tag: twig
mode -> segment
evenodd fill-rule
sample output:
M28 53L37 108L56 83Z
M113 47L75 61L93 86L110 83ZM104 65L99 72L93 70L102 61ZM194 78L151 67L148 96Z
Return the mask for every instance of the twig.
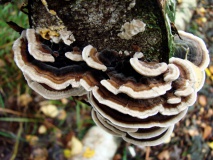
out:
M26 114L15 111L8 109L4 108L0 108L0 112L6 113L4 112L8 113L19 116L26 116Z
M145 160L149 160L151 148L150 147L146 147L146 155Z
M28 113L26 114L27 113L22 113L12 110L4 108L0 108L0 112L4 113L8 113L19 116L23 116L31 118L37 118L42 119L43 117L33 115Z

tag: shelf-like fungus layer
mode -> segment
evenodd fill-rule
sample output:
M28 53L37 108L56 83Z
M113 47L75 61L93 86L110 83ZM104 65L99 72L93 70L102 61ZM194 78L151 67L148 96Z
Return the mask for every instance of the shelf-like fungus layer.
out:
M208 65L210 61L209 55L209 51L208 51L204 41L200 38L190 33L189 33L182 31L178 31L179 34L181 38L175 37L176 49L174 56L177 57L188 60L197 66L203 71Z
M203 85L205 77L204 70L209 62L208 52L203 41L195 36L181 31L179 33L182 40L175 38L175 41L180 47L176 49L175 57L170 58L168 63L163 62L158 60L154 62L147 61L143 53L143 48L140 47L130 51L118 51L108 48L100 51L91 45L78 46L74 40L65 44L65 40L70 37L64 36L66 38L56 44L44 39L32 29L27 29L22 32L21 37L16 40L13 46L14 56L14 60L23 73L27 82L30 87L45 98L50 99L56 99L67 98L71 96L77 96L88 95L88 101L92 107L92 116L95 123L111 134L122 137L126 141L136 145L149 146L157 145L164 142L171 134L175 124L183 118L187 111L189 106L193 105L196 99L197 93ZM146 31L145 26L142 21L135 20L130 23L126 23L122 28L132 28L131 32L123 30L120 34L120 38L131 40ZM144 29L138 28L139 25L144 25Z
M25 78L30 88L31 88L35 91L42 96L47 99L51 99L54 100L59 99L68 98L72 96L81 96L86 94L86 90L82 87L77 88L73 88L70 86L67 87L67 88L60 90L56 90L44 84L39 83L31 80L27 75L24 75Z
M90 102L93 106L96 111L97 112L103 117L111 122L115 125L122 127L131 128L141 128L160 127L167 127L178 122L179 121L183 118L187 111L187 109L183 110L183 111L176 115L163 115L160 113L144 118L140 118L128 115L129 114L124 114L109 107L105 105L99 103L95 98L90 96L89 101L90 99Z
M26 37L28 44L28 50L31 56L32 56L37 60L44 62L54 62L55 60L55 59L52 55L52 51L49 47L45 45L40 42L39 35L37 35L35 34L35 30L33 29L27 29L26 32Z
M164 142L168 136L170 136L173 130L174 126L174 125L171 126L167 128L154 128L142 129L137 132L133 133L125 133L125 132L120 130L117 128L111 123L112 124L107 123L107 121L99 115L93 110L92 113L93 120L94 120L96 124L102 128L107 132L116 136L120 136L121 137L128 142L132 143L136 145L151 146L160 144Z
M45 62L39 61L32 56L31 57L32 53L29 53L29 45L28 40L26 37L26 33L28 30L27 31L23 31L21 37L15 41L14 46L13 44L14 56L15 62L25 75L27 75L32 81L44 84L56 90L61 90L66 88L70 86L75 88L80 87L80 79L85 72L86 72L88 67L87 66L85 62L81 63L76 62L68 59L63 55L59 55L58 57L55 57L55 62L43 63ZM45 45L38 42L37 46ZM35 35L33 36L37 36L39 35ZM32 31L32 29L29 30Z

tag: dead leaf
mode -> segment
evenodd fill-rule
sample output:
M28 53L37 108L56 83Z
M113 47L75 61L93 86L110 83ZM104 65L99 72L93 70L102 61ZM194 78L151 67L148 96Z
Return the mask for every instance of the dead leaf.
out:
M47 105L41 106L41 110L45 115L49 117L54 118L59 114L59 110L58 109L55 105L49 104Z
M113 160L121 160L122 158L121 154L116 154L113 158Z
M48 156L48 152L46 148L37 148L33 150L30 156L31 159L34 160L47 160Z
M62 99L61 100L62 104L66 105L69 101L67 100L69 99L64 98Z
M37 143L39 139L37 136L31 135L26 135L26 140L31 146L35 146Z
M204 140L208 138L210 136L212 131L212 127L208 125L206 125L204 129L203 136L202 136Z
M38 133L40 134L44 134L48 131L47 130L46 126L42 125L38 128Z
M206 23L207 19L206 17L199 17L201 18L197 18L196 21L199 25L204 25L202 24Z
M166 150L162 151L159 155L158 153L158 159L161 160L169 160L170 159L170 155L168 150Z
M208 146L213 150L213 141L209 143L208 142Z
M66 111L62 109L61 111L60 109L58 116L56 117L60 120L65 120L67 116L67 115Z
M213 65L211 65L210 67L209 65L209 69L211 73L212 75L213 73Z
M192 122L188 119L186 119L185 124L187 128L190 124Z
M188 130L188 134L192 137L200 135L199 134L198 130L196 128L192 128Z
M206 9L202 7L197 9L196 10L197 14L201 15L199 16L204 16L206 12Z
M57 130L54 131L55 135L55 138L56 136L59 140L61 138L63 134L62 135L62 131L57 129Z
M208 114L207 112L206 118L209 118L213 116L213 109L208 109Z
M71 156L77 155L77 154L81 153L82 149L83 149L83 145L82 145L81 141L74 136L71 137L73 138L69 141L67 146L69 147L71 152L70 153Z
M32 98L29 94L25 93L27 94L23 94L18 97L18 102L20 106L26 106L31 102L32 102L33 99Z
M201 106L203 107L207 105L207 100L206 96L202 95L199 95L198 97L198 101Z

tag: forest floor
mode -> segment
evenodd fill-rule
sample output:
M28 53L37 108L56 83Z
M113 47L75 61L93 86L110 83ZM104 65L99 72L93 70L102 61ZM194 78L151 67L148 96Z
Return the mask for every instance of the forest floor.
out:
M26 160L30 159L37 160L65 160L71 156L70 152L65 152L69 149L68 142L75 136L80 142L88 129L95 125L91 118L90 114L91 108L85 104L77 100L72 98L55 101L48 101L37 94L28 87L21 73L13 62L13 55L11 49L12 42L18 35L11 34L13 31L7 26L1 23L12 19L5 17L0 22L1 31L0 36L6 38L1 38L0 45L0 135L0 160ZM198 94L197 101L194 105L190 107L188 112L183 120L176 124L171 139L168 139L166 143L153 147L138 147L122 141L120 146L115 155L114 160L140 160L144 159L149 160L161 159L176 160L212 160L213 158L213 0L203 0L198 2L198 7L193 9L194 11L193 17L186 30L202 38L206 43L210 53L211 62L206 72L206 81L204 86ZM23 14L18 12L22 26L27 26L27 19ZM0 6L3 13L3 9L13 15L17 14L14 10L8 7L7 11L4 6ZM44 110L44 106L51 106L50 111ZM0 17L3 16L1 12Z

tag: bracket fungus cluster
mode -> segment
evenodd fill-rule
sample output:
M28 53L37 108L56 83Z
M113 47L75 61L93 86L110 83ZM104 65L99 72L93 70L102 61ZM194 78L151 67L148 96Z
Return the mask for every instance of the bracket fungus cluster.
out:
M78 96L87 95L87 99L92 107L92 117L96 124L113 135L121 137L126 141L136 145L147 146L157 145L164 142L171 134L175 124L181 120L187 112L189 106L193 105L196 100L197 93L203 85L205 78L204 70L207 66L209 62L209 55L203 40L193 35L180 30L179 33L181 39L177 36L171 35L167 40L171 41L171 37L174 37L171 43L175 46L174 52L168 60L162 60L162 56L157 55L159 59L150 59L147 52L147 47L139 44L148 31L148 33L154 32L150 26L151 22L147 21L145 15L144 19L135 18L131 21L127 22L119 27L123 29L121 33L115 34L117 39L128 42L134 46L133 49L126 50L126 47L118 49L120 44L115 48L108 48L102 49L103 45L95 47L95 40L87 43L81 43L75 33L75 30L71 30L73 35L71 44L67 45L64 41L56 43L50 40L44 39L33 29L29 29L23 30L21 36L15 42L13 46L14 58L17 65L22 71L27 82L30 87L44 97L48 99L57 99L66 98L70 96ZM171 55L168 51L170 47L163 47L150 43L146 46L154 45L150 48L159 47L153 52L165 52L164 54ZM131 9L127 8L128 12L137 6L138 1L124 1L132 4ZM142 3L155 3L146 0ZM170 27L166 33L170 34ZM157 40L158 33L153 40ZM119 52L125 50L127 54ZM164 15L165 21L167 16ZM162 44L163 40L158 43Z

